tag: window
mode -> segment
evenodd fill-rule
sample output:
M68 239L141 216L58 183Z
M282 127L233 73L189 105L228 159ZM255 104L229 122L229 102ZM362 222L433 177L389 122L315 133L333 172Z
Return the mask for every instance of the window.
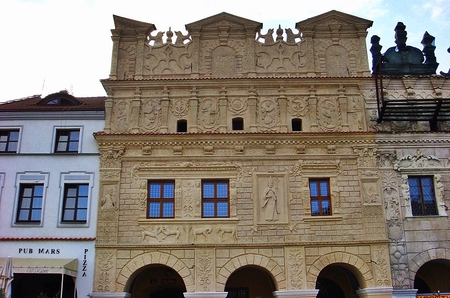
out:
M244 128L244 122L243 118L233 118L232 121L232 130L243 130Z
M187 121L185 120L178 120L177 123L177 132L187 132Z
M292 131L302 131L302 120L297 118L295 118L291 120Z
M89 191L89 184L65 184L64 191L64 197L62 218L62 222L80 222L84 223L87 222L88 197Z
M311 215L316 216L323 216L332 214L331 205L331 200L329 188L329 179L310 179L309 184L310 188L311 206Z
M41 219L42 210L43 202L43 196L44 184L20 184L19 202L17 212L17 222L40 223Z
M79 129L57 129L56 133L55 152L78 152L79 143L80 131Z
M20 130L17 129L13 130L0 130L0 152L5 153L15 153L17 152L19 136L19 131Z
M438 215L438 210L437 212L434 190L433 176L411 176L407 178L410 190L410 197L412 212L414 216L427 215Z
M152 181L148 183L147 218L174 218L174 191L175 185L174 181Z
M247 288L227 288L226 291L228 293L226 298L248 298L249 296L249 289Z
M202 181L202 217L229 217L229 187L228 189L229 181L220 180L216 181L212 180L213 181Z

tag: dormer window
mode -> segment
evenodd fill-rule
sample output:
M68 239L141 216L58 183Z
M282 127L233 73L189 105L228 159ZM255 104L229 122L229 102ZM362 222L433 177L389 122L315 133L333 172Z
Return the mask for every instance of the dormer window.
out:
M81 104L75 97L71 95L66 91L62 91L60 92L51 94L42 99L38 104L37 102L38 105L59 106L76 106Z

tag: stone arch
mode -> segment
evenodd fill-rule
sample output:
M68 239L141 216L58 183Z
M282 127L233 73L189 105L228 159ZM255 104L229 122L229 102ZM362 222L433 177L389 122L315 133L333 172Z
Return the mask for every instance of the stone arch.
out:
M308 288L314 289L316 281L320 273L326 266L339 263L344 264L350 265L353 270L351 270L357 279L361 288L371 287L375 287L374 278L370 267L366 263L363 259L358 256L344 252L334 252L322 256L315 261L309 268L307 274L307 284Z
M277 290L286 288L286 279L283 268L275 261L265 256L258 254L246 254L232 258L221 267L218 272L216 279L216 289L219 291L224 291L226 282L232 273L238 269L245 266L252 265L264 268L271 274L275 284L275 287Z
M421 266L430 261L438 259L443 259L450 260L450 249L440 248L433 248L420 253L413 257L409 263L409 273L410 283L413 284L416 275Z
M119 272L116 281L116 291L126 291L130 288L132 280L132 276L141 268L148 265L154 264L158 264L165 265L173 269L180 275L184 282L188 292L194 291L195 289L194 279L189 268L182 260L175 256L171 254L160 252L148 252L136 256L128 261Z

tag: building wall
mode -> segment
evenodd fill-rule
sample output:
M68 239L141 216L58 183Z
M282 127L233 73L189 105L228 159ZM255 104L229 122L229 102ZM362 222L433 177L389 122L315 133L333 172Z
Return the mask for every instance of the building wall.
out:
M363 292L390 297L392 285L389 262L389 249L378 172L375 130L368 130L371 112L367 112L365 92L374 82L367 75L365 31L372 22L333 11L297 24L297 29L304 30L304 41L254 41L261 24L224 13L187 25L192 40L182 44L171 41L145 41L145 35L154 30L154 25L116 17L113 32L113 55L110 79L102 81L107 92L105 132L95 134L101 153L100 177L102 205L99 209L96 250L95 296L131 293L141 273L159 263L172 269L182 278L188 295L223 293L229 277L240 269L251 267L267 271L274 284L275 295L316 296L316 280L328 265L341 266L352 273ZM201 186L204 179L229 179L230 216L226 218L204 218L201 214ZM175 181L175 216L169 219L147 219L148 181L167 179ZM311 216L309 180L313 178L329 178L332 208L332 216ZM265 190L271 184L276 185L277 211L268 215L265 205ZM179 70L166 57L184 57L185 69ZM243 131L232 131L232 118L243 118ZM187 120L187 133L177 133L177 120ZM302 131L292 131L291 119L301 119ZM184 56L176 51L187 51L189 55Z
M98 209L99 175L98 147L92 135L94 132L102 130L104 125L103 112L82 112L82 116L77 112L28 112L24 111L8 112L1 111L0 129L7 129L16 128L20 129L19 145L16 153L0 154L0 187L1 191L0 212L0 257L12 256L14 262L19 259L78 259L77 288L79 297L83 297L92 292L93 286L94 256L94 245L96 234L96 226ZM63 194L64 184L81 182L89 184L89 200L87 222L82 224L62 223ZM38 183L44 183L44 194L42 208L42 215L40 223L17 223L17 210L19 202L19 191L21 183ZM54 149L57 128L80 128L81 132L79 149L79 153L55 154ZM45 268L30 269L30 273L40 274L45 272Z

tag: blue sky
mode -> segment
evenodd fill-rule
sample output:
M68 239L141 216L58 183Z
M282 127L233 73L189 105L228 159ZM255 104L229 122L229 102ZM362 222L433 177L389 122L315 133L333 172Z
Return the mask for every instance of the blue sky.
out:
M333 9L374 21L373 27L369 29L366 47L370 48L370 36L375 35L381 36L382 53L394 44L394 29L398 21L405 23L408 34L407 44L422 49L421 41L425 30L435 37L437 60L440 64L438 70L448 72L450 67L450 54L446 52L450 45L450 0L349 0L345 1L329 0L302 1L296 0L273 1L259 0L190 0L153 1L145 0L1 0L0 5L0 24L2 28L2 45L0 49L0 63L2 70L0 74L0 101L4 101L39 94L45 95L62 90L68 90L76 96L98 96L105 95L100 79L107 78L109 74L112 43L110 30L114 27L112 14L155 24L158 30L165 31L170 27L174 30L184 31L184 25L224 11L242 17L263 23L263 33L270 28L295 28L295 23Z

